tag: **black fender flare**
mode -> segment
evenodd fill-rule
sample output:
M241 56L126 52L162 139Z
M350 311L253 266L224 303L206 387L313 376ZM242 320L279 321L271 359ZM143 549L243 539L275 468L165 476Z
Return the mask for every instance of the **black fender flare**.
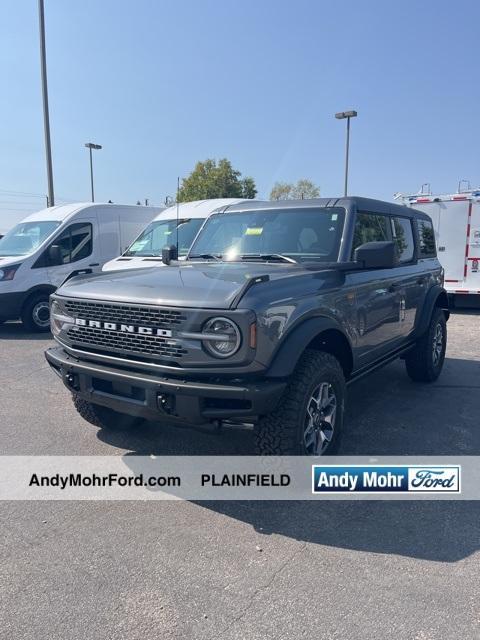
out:
M446 291L441 285L436 285L428 291L426 296L421 314L418 316L415 329L415 337L420 337L427 329L430 323L434 308L438 307L444 310L446 319L447 321L449 317L449 309L448 296Z
M269 377L287 377L293 373L301 356L310 343L316 338L326 331L331 330L335 330L342 334L349 347L351 359L353 365L353 353L351 343L348 337L340 324L333 319L326 317L316 317L305 320L291 329L275 352L266 374Z

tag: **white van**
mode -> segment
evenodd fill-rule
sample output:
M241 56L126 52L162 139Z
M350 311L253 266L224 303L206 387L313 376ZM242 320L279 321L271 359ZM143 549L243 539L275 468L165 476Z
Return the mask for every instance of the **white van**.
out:
M201 226L211 213L224 209L231 205L241 203L246 199L223 198L180 203L172 206L160 213L143 231L123 254L107 263L103 267L103 271L111 271L150 267L155 266L163 266L162 259L162 250L165 246L177 245L177 230L178 232L178 253L179 259L184 259Z
M77 203L48 208L29 216L12 228L0 241L0 323L6 320L20 318L27 329L33 331L49 331L49 296L60 284L73 275L100 272L104 263L124 251L142 228L163 209L155 207L89 203Z

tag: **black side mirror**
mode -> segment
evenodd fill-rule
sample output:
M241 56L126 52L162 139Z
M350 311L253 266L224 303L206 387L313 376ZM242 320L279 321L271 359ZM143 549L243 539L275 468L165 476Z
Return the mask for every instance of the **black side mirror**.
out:
M168 265L173 261L177 260L178 256L177 247L174 245L170 245L172 246L167 246L162 249L162 262L166 265Z
M63 264L63 260L60 246L54 244L49 247L48 252L49 261L50 265L54 266Z
M397 257L394 242L390 241L375 241L373 242L368 242L363 244L356 249L354 254L355 262L365 269L382 268L391 268L397 266Z

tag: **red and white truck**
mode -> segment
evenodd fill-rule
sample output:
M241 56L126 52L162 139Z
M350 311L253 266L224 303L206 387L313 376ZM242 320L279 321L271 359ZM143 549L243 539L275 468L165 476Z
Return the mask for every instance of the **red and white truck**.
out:
M438 257L445 271L445 288L451 297L469 294L480 296L480 189L464 191L459 190L456 194L434 195L422 192L416 195L408 196L401 196L404 203L428 214L431 218L434 226Z

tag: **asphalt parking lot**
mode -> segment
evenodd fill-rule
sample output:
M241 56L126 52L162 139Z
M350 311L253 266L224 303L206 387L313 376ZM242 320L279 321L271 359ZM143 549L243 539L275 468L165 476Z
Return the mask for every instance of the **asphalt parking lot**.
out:
M4 503L0 506L0 636L11 639L149 639L157 638L275 640L306 638L354 640L395 638L413 640L479 639L480 635L479 577L480 504L471 502L428 502L236 503L232 502ZM342 454L480 455L480 314L466 311L454 313L449 323L449 342L443 375L433 386L412 384L399 361L351 387ZM52 338L25 334L17 323L0 326L0 455L252 454L250 433L226 430L220 434L146 424L131 434L107 434L86 423L76 414L65 389L48 367L42 354Z

